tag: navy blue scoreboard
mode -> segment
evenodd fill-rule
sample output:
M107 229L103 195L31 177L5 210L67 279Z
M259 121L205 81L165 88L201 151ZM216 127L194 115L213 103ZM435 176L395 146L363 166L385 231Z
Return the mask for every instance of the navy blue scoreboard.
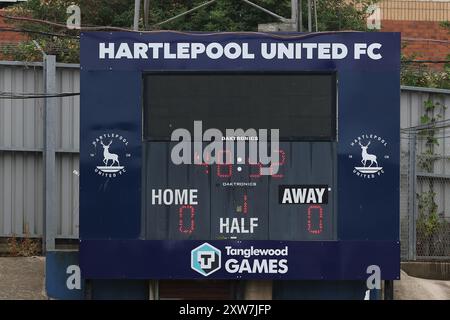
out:
M371 266L380 267L382 280L399 279L400 261L399 228L399 166L400 38L398 33L359 33L355 32L304 34L225 33L197 34L175 32L125 33L92 32L81 35L81 139L80 178L80 265L83 277L89 279L277 279L364 280Z

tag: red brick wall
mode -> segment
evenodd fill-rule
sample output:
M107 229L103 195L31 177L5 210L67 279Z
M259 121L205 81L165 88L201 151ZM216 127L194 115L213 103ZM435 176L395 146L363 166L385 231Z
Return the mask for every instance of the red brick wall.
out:
M448 29L441 27L439 22L423 21L411 21L389 20L383 20L381 25L382 27L381 31L390 32L401 32L403 38L410 38L433 39L450 41L450 32ZM403 50L403 54L409 56L413 54L417 55L416 59L421 60L446 60L448 55L450 54L450 43L440 43L428 41L410 41L412 42L402 42L407 45ZM434 67L442 67L444 64L439 64Z
M0 43L5 43L18 42L23 40L26 39L26 35L21 33L13 32L9 32L0 30ZM8 23L4 19L0 17L0 28L14 28L14 26ZM4 13L4 11L0 10L0 13Z
M2 18L0 16L0 60L9 60L13 59L10 56L2 54L4 48L6 44L17 43L26 39L28 38L25 34L16 32L10 32L1 30L1 28L14 28L14 26L7 22ZM3 13L2 9L1 11L0 9L0 13Z

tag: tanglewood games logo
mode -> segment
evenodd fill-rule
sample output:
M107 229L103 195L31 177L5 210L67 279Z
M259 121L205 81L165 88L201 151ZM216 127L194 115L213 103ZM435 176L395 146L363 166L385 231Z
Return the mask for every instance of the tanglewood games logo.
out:
M125 151L128 144L127 139L121 135L113 133L109 133L98 136L92 143L95 149L95 152L90 154L91 157L99 159L100 165L96 166L95 171L98 175L110 178L114 178L125 173L126 172L126 168L123 162L127 158L131 157L131 154Z
M195 248L191 251L191 268L195 271L206 277L215 272L221 268L221 251L208 243L203 243L203 244Z
M348 158L355 159L356 164L353 170L354 174L362 178L366 178L370 179L382 175L384 171L382 164L383 160L388 159L390 155L386 154L387 143L385 139L375 134L363 134L355 138L350 144L353 147L358 147L360 156L354 157L351 153Z

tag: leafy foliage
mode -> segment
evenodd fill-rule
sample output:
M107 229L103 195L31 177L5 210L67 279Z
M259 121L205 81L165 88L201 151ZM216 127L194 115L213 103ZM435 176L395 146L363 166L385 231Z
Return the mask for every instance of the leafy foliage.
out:
M277 22L275 18L239 0L219 0L215 3L160 26L156 24L195 7L205 2L205 0L150 0L149 26L145 29L165 29L187 31L257 31L258 24ZM73 3L81 7L82 24L86 26L110 26L130 28L133 22L134 8L134 1L114 0L29 0L9 8L9 14L57 22L64 24L67 17L66 8ZM318 31L358 30L367 32L366 19L367 8L380 0L317 0ZM403 63L401 74L401 83L405 85L424 87L450 88L450 64L446 65L442 71L433 70L422 64ZM58 62L79 62L79 40L70 38L41 36L30 34L30 38L37 40L41 47L49 54L56 54ZM9 46L0 53L14 60L38 61L42 59L41 53L31 41L26 41L11 49ZM286 18L290 18L290 0L255 0L256 3ZM15 22L17 26L36 31L55 32L72 35L77 35L77 31L54 27L43 24L24 22ZM307 31L307 1L303 1L303 28ZM402 57L402 61L413 60L415 56ZM142 17L140 23L140 29L144 28ZM443 27L448 27L448 22L442 22Z
M419 233L428 237L428 238L434 234L439 225L438 207L434 200L436 193L430 190L431 191L424 192L418 195L418 207L419 215L417 223L418 234Z
M150 4L149 23L152 28L191 31L256 31L259 24L273 22L278 22L275 18L239 0L222 0L160 26L154 25L201 4L206 0L151 0ZM73 4L78 5L81 9L82 26L111 26L128 28L132 26L134 11L134 1L114 0L29 0L9 8L9 15L25 16L64 24L67 17L66 8ZM379 0L320 0L317 5L319 31L354 30L366 30L366 8ZM30 38L36 39L47 54L56 54L58 62L79 62L79 42L75 39L60 37L37 36L30 33ZM17 60L37 61L43 58L32 42L27 41L3 54ZM256 3L286 18L290 18L290 0L255 0ZM78 32L32 22L15 22L16 26L36 31L55 32L66 34L76 34ZM304 28L307 24L307 1L303 1L303 14ZM143 28L143 19L141 18L139 27Z
M409 56L402 55L401 60L402 64L401 71L401 81L402 85L422 87L437 88L450 89L450 63L444 64L443 70L433 69L424 64L421 64L406 62L414 60L418 58L418 54L413 54ZM447 57L447 60L450 60L450 53Z
M435 135L436 133L436 121L442 120L442 113L448 108L439 102L429 99L424 101L424 105L425 113L421 116L420 120L422 125L427 125L427 128L419 130L419 136L425 140L425 151L420 154L418 158L418 164L419 168L428 173L432 173L433 171L434 162L437 157L434 152L434 148L439 145L438 141Z
M318 28L320 31L352 30L367 31L367 24L366 20L367 16L367 10L369 6L380 1L378 0L366 0L362 1L354 0L347 1L335 0L329 0L327 1L317 1L318 6L317 10L318 18ZM307 1L303 1L304 5L303 13L303 21L307 21Z
M26 257L39 255L41 252L41 239L32 239L29 234L28 225L25 225L25 231L24 237L18 238L14 235L10 238L7 239L8 249L10 256L18 257L19 256Z
M434 184L433 179L428 179L428 190L417 194L418 204L417 234L418 244L417 250L422 253L427 252L436 254L436 249L434 239L446 222L441 219L438 212L438 206L435 200ZM419 131L419 135L425 142L425 151L418 156L418 167L426 173L433 173L434 163L438 157L435 153L435 146L439 145L436 135L436 122L442 119L442 115L447 108L439 102L429 99L424 101L424 113L421 117L421 124L428 127Z

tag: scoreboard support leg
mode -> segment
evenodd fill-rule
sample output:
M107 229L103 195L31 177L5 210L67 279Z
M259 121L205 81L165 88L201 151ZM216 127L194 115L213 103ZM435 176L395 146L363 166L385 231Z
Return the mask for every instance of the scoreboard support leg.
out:
M86 284L88 288L85 299L100 300L149 300L149 290L147 281L122 279L118 280L100 279L93 280L89 279Z
M149 300L159 300L159 281L157 280L150 280L148 285L149 287Z
M254 280L250 280L245 282L244 297L245 300L272 300L272 281Z
M384 285L384 300L394 300L394 281L392 280L385 280Z
M86 279L84 282L85 289L84 294L84 300L92 300L92 284L91 280Z
M273 282L273 299L276 300L312 300L310 299L317 300L363 300L367 290L366 282L357 280L346 281L320 280L304 280L280 281L278 280Z

